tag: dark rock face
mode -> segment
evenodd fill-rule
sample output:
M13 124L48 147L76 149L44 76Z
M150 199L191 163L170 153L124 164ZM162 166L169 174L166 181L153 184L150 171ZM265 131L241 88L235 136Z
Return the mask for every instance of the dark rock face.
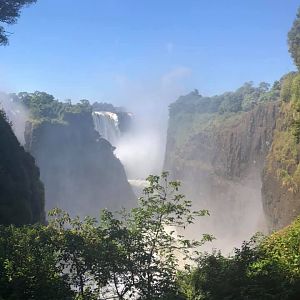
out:
M230 117L223 122L215 122L216 115L211 115L208 121L211 125L205 126L195 134L191 134L186 143L178 148L172 135L168 134L165 164L165 169L170 171L175 178L183 181L186 193L192 198L198 207L210 209L211 214L209 231L212 227L216 234L223 238L230 233L227 239L234 239L239 236L244 239L251 232L263 229L263 210L261 200L261 173L263 169L265 158L272 144L273 134L279 109L278 101L257 105L253 110Z
M168 136L166 153L165 168L170 169L172 173L179 176L188 161L193 162L193 165L200 170L230 179L238 179L244 176L253 165L262 170L265 157L272 143L273 133L278 112L278 102L272 102L267 104L261 104L252 111L240 114L239 119L227 120L225 124L220 124L204 130L191 137L185 145L183 149L173 149L174 143ZM180 161L175 161L177 156ZM184 163L183 166L177 163ZM197 167L194 163L199 163Z
M39 178L40 174L33 158L29 153L25 152L24 148L20 145L12 130L10 125L7 121L4 114L1 111L0 120L0 223L7 225L11 224L20 225L38 223L36 222L45 223L44 200L44 187Z
M288 225L299 216L300 212L300 192L298 191L294 192L282 184L282 181L278 178L274 172L270 172L265 169L263 173L262 197L264 209L267 221L268 227L271 231L280 229Z
M278 103L273 102L266 105L261 104L253 110L242 115L239 121L226 128L220 128L216 134L215 139L214 155L212 161L215 172L221 176L229 178L240 178L247 174L248 170L253 167L261 171L263 167L263 163L272 143L274 130L278 113Z
M100 210L104 208L115 210L119 210L122 206L126 207L135 205L135 197L127 180L125 172L121 163L115 156L111 144L105 140L100 138L98 134L94 129L91 113L80 112L82 113L66 113L63 122L58 122L44 121L38 124L28 123L25 135L26 147L36 159L41 171L41 176L45 185L46 195L46 210L57 207L67 210L72 215L78 215L83 216L88 215L97 216Z

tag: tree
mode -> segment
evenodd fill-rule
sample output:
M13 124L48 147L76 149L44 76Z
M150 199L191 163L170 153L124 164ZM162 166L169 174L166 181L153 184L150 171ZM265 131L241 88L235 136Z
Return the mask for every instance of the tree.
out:
M198 249L204 242L213 239L210 235L203 235L199 242L184 238L182 231L198 216L204 216L208 214L207 210L197 211L191 211L191 202L178 192L180 183L168 180L168 174L164 173L160 176L149 176L148 185L137 207L130 211L123 211L116 215L104 209L98 220L88 217L82 222L78 217L72 218L66 213L58 209L53 210L50 214L50 220L47 226L41 225L18 227L13 226L5 227L0 225L0 299L10 300L15 299L33 300L38 299L76 299L81 300L104 299L111 299L168 300L183 299L180 294L177 279L177 274L179 270L179 260L188 264L193 256L199 256Z
M0 22L11 25L11 24L15 24L20 16L20 12L23 7L31 4L36 2L36 0L0 0ZM3 26L0 26L0 45L7 45L8 43L8 33L4 28Z
M299 299L300 291L300 251L299 247L300 227L300 216L291 225L267 237L257 234L248 242L243 242L241 248L234 249L234 253L227 257L223 256L220 252L208 253L201 255L197 260L197 266L191 270L179 274L178 281L181 289L187 300L196 300L205 299L209 300L230 299L243 299L256 300L275 299L286 300Z
M56 232L49 227L41 225L19 227L11 226L0 226L0 299L10 300L14 299L33 300L45 300L49 299L66 300L72 300L74 295L62 274L62 266L59 262L59 250L52 241L56 239Z
M294 61L294 62L298 69L300 69L300 7L297 13L296 18L288 34L288 41L289 51Z
M291 100L292 96L292 87L293 81L297 73L291 72L287 74L281 79L281 86L280 95L280 99L285 102L289 102Z
M193 223L196 217L209 215L207 210L194 211L191 209L192 203L179 193L180 182L174 181L168 181L168 172L163 172L161 176L149 176L147 179L149 186L144 189L144 196L140 198L138 207L133 209L131 213L125 217L126 222L131 238L131 254L133 258L131 262L133 272L129 272L126 282L131 281L135 292L138 299L152 300L157 299L175 299L179 297L177 289L176 278L179 265L179 256L183 262L191 259L193 252L206 241L211 241L213 237L204 233L202 237L199 241L186 239L180 232Z
M179 257L184 261L191 258L194 251L198 255L197 248L206 241L213 238L209 235L203 235L201 241L194 241L187 239L176 231L185 229L198 216L204 216L208 214L207 210L191 211L191 202L178 192L180 184L175 181L169 182L167 172L159 176L148 176L148 187L146 187L137 207L128 212L124 210L119 215L115 215L108 211L103 211L98 222L94 219L87 219L82 222L78 218L72 219L67 214L59 210L52 211L52 220L49 225L56 233L57 239L55 243L59 250L59 257L58 262L63 262L67 277L68 284L76 289L79 299L96 299L100 294L100 299L126 299L130 298L150 300L159 299L179 299L176 276L179 268Z

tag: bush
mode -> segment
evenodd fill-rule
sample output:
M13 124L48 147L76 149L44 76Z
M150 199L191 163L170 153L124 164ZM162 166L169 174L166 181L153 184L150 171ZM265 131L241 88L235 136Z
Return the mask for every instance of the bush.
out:
M295 78L296 74L293 72L291 72L283 77L282 80L280 96L281 101L288 102L291 100L292 96L292 87L293 79Z
M280 300L299 299L300 291L300 217L293 224L286 228L265 238L258 238L258 235L248 242L243 242L241 249L235 249L234 254L228 257L224 257L220 252L202 255L197 261L197 267L191 271L184 272L179 275L179 280L181 283L181 290L187 300L198 299L207 299L211 300L228 299L251 299L255 300L276 299Z

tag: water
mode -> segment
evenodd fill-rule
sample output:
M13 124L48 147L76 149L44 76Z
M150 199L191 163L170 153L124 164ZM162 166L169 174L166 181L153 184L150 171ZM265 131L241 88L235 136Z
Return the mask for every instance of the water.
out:
M132 188L134 192L137 197L141 197L144 189L146 187L149 185L147 181L146 180L138 179L130 179L132 180L128 180L128 181Z
M116 145L121 135L121 133L119 127L119 121L118 116L116 113L103 111L96 111L92 113L95 129L103 138L109 141L112 145Z

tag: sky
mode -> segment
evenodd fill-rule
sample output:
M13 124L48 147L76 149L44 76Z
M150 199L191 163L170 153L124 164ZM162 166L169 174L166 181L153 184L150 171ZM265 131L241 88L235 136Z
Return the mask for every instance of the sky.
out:
M12 32L9 46L0 48L0 89L11 92L27 91L32 92L36 90L45 91L62 100L71 99L75 102L81 99L110 102L117 105L135 105L139 103L144 108L152 101L163 106L175 100L180 95L197 88L202 95L212 95L235 89L247 81L259 82L264 81L272 83L284 74L295 69L287 49L287 34L295 17L300 1L292 0L95 0L38 0L36 4L24 9L17 25L9 26L8 31Z

